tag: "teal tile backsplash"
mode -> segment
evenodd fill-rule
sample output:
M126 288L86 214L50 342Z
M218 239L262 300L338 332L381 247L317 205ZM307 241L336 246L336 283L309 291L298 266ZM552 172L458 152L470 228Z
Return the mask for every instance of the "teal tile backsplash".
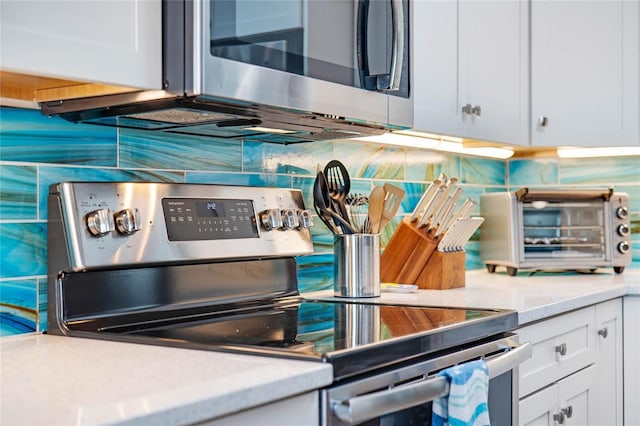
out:
M461 156L432 151L387 147L350 140L286 145L250 141L212 140L204 137L75 124L56 118L43 117L39 111L13 108L0 108L0 335L46 330L46 262L47 194L50 183L71 180L100 181L136 181L210 183L298 188L303 192L306 206L312 207L312 187L318 164L324 165L333 158L341 160L346 166L352 179L352 192L369 193L373 186L390 182L404 189L406 194L398 215L383 232L382 245L389 240L402 217L411 212L429 183L442 172L459 178L465 191L463 196L478 200L484 191L500 191L521 186L611 186L630 194L633 223L634 267L640 263L640 170L637 158L585 160L568 160L544 158L497 160ZM298 258L298 273L301 290L305 292L331 288L333 272L333 236L318 219L311 228L315 254ZM477 240L467 244L466 265L468 269L484 268L479 259Z

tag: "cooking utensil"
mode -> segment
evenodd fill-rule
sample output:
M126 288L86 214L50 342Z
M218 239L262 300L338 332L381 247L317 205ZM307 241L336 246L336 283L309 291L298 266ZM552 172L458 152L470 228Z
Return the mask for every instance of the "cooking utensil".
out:
M375 186L372 191L369 197L368 222L368 233L377 234L380 230L380 224L384 207L385 199L385 189L381 186Z
M463 190L461 187L457 186L447 202L448 203L445 210L443 212L436 220L436 224L435 235L438 236L445 232L449 223L451 218L455 216L455 207L458 201L462 194Z
M317 175L314 185L313 193L314 197L314 206L319 216L323 222L334 234L351 233L355 233L355 231L351 225L332 209L332 204L324 174L321 170ZM334 222L337 221L340 225L340 229Z
M442 228L443 228L441 233L446 233L453 223L459 218L467 217L473 208L477 205L476 201L468 197L459 208L450 216L448 220L443 223Z
M441 180L434 180L423 194L420 199L415 208L410 218L410 221L413 222L417 221L421 216L425 209L428 207L432 200L441 183Z
M350 222L354 228L358 233L364 233L368 208L368 196L359 193L357 194L349 195L346 200L346 205L349 216Z
M434 212L436 212L444 200L446 196L446 188L445 184L441 184L439 188L438 188L429 205L425 210L418 224L418 228L423 228L429 224L430 220L433 216Z
M394 217L398 210L401 204L401 202L405 194L405 191L398 187L388 183L386 183L382 186L385 192L385 199L384 206L380 222L380 230Z
M332 160L324 167L324 174L327 182L329 194L334 207L334 211L342 217L346 222L350 224L349 217L345 204L345 200L350 190L350 178L347 170L343 163L337 160Z

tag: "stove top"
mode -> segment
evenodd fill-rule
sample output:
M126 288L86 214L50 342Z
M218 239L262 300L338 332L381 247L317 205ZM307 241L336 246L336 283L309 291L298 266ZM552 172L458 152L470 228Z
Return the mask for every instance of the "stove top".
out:
M48 252L48 333L190 348L284 357L332 363L336 380L443 351L450 351L470 343L505 333L517 327L517 313L510 311L390 305L352 299L306 300L298 292L296 256L313 254L311 213L305 208L300 190L215 185L115 182L67 182L51 185L49 197Z
M137 317L134 322L117 324L99 319L78 321L67 323L71 333L107 339L197 349L222 351L327 362L333 365L336 380L385 366L459 347L515 328L517 317L512 311L405 306L336 300L308 300L290 297L274 303L258 306L237 307L229 311L191 311L181 314L173 313L170 318L159 319L157 314L149 313L146 319Z

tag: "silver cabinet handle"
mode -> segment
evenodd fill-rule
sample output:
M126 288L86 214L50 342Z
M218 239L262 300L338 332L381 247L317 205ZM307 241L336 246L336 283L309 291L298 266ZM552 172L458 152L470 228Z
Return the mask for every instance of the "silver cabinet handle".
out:
M465 114L472 114L473 112L473 108L471 104L467 104L462 106L462 113Z
M548 122L548 118L545 116L540 116L538 119L538 125L542 127L543 127L547 126Z
M571 418L573 413L572 407L571 405L567 407L561 409L562 413L567 417L565 418Z
M562 344L556 346L554 351L562 356L565 356L567 351L567 348L566 343L562 343Z
M404 38L404 19L403 0L391 0L393 31L393 37L392 39L393 47L390 68L390 86L389 90L396 91L400 89L400 82L402 77L403 57L405 41Z
M428 402L449 393L449 385L447 379L443 377L436 377L426 380L351 398L344 401L337 401L332 404L332 410L336 417L348 424L355 424ZM494 378L514 368L532 355L532 345L527 342L497 357L490 359L486 362L489 373L489 378Z
M553 419L555 421L559 424L563 424L565 419L565 417L564 413L561 412L561 413L554 414Z
M608 331L607 327L605 327L603 328L598 330L597 333L598 335L603 337L605 340L608 336Z
M477 116L480 116L481 114L481 107L478 105L477 105L472 108L471 113Z

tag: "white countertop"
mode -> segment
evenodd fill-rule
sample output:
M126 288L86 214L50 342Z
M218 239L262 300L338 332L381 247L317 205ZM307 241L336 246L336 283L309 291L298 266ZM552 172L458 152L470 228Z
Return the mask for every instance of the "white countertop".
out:
M332 381L332 366L321 363L173 348L34 334L0 338L0 425L102 424L107 423L140 424L182 424L207 420L326 386ZM541 274L512 277L500 273L490 274L482 270L468 272L465 287L448 290L420 290L415 293L383 293L381 297L368 300L390 303L461 307L513 309L518 311L520 324L524 324L568 311L629 294L640 295L640 269L627 269L622 275L605 270L592 274ZM333 292L321 292L325 296Z
M520 274L514 278L502 273L490 274L483 270L468 271L465 287L447 290L420 290L415 293L389 293L383 292L380 298L381 302L393 303L476 308L509 309L518 311L519 324L522 325L579 308L629 294L640 295L640 269L627 269L623 274L616 274L611 270L602 269L592 274L560 273L539 273L528 276Z
M0 341L0 422L3 426L26 425L77 425L113 423L155 425L181 424L198 422L323 387L331 383L333 378L332 368L328 364L193 350L36 334L3 337Z

